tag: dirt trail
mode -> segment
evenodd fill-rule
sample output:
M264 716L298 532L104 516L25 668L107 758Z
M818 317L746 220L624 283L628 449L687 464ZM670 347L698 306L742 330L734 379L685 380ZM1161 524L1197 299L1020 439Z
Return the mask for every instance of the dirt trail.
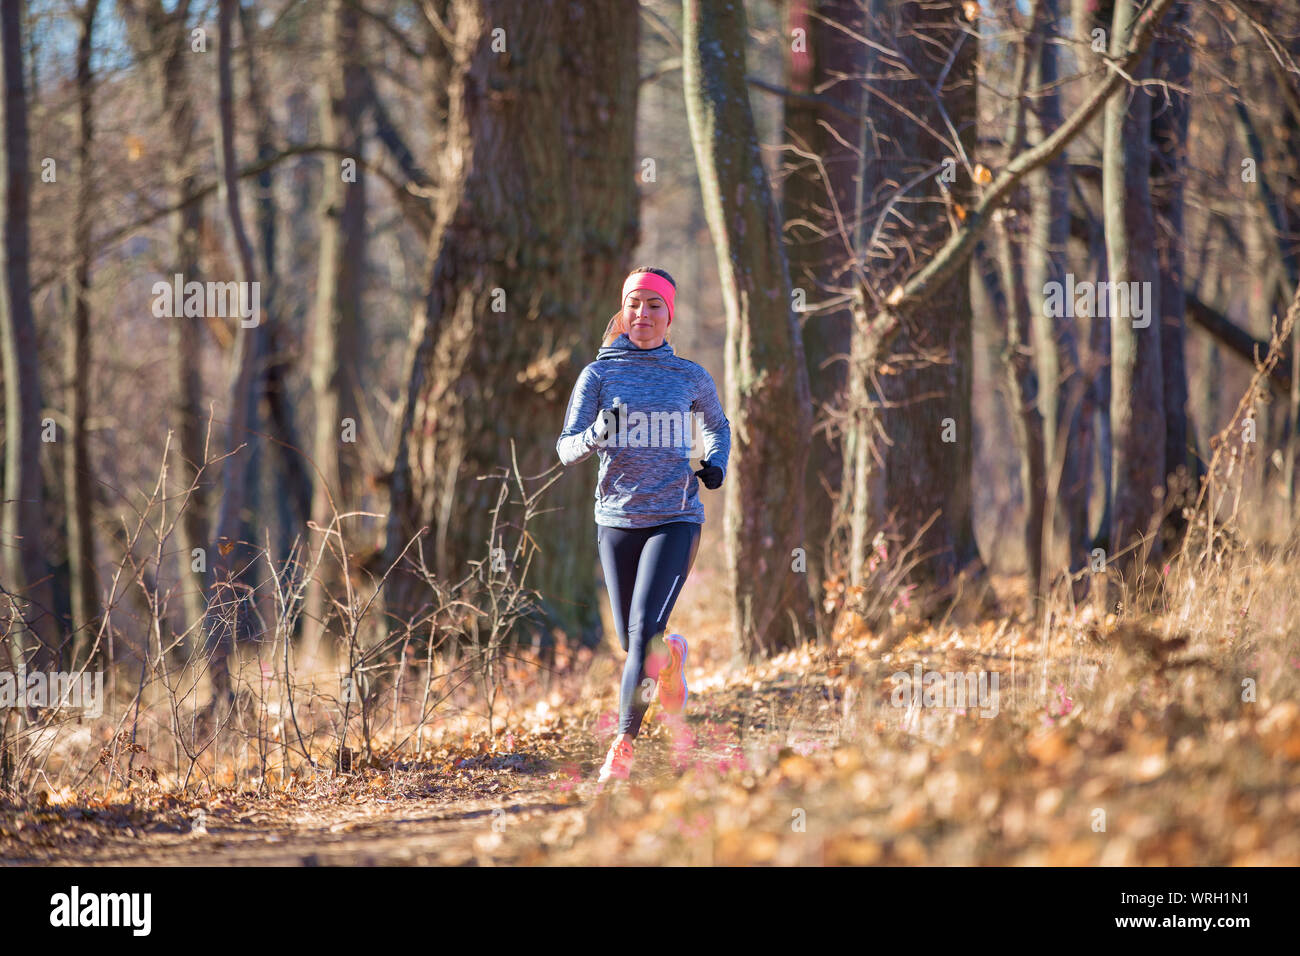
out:
M602 789L593 779L604 754L601 738L574 727L559 733L547 757L525 752L462 759L458 770L401 769L369 771L261 799L251 793L223 794L203 802L202 813L180 805L114 806L99 812L53 806L26 815L0 814L0 865L156 866L477 865L547 862L551 852L565 849L605 816L611 805L630 796L640 798L675 781L688 748L693 768L709 761L722 765L739 751L719 739L718 728L756 719L727 705L725 691L695 694L689 718L674 729L653 705L637 745L637 761L632 782Z
M283 821L258 823L255 813L249 822L219 820L209 814L205 831L123 833L92 847L78 845L42 858L6 859L6 864L45 864L145 866L450 865L515 861L545 825L583 825L583 807L557 803L544 787L487 799L442 801L436 797L375 801L357 806L324 808L295 814Z

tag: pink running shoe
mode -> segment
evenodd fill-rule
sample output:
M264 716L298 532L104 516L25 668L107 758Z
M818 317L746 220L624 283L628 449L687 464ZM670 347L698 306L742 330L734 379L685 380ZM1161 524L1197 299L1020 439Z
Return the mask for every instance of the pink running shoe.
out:
M688 648L687 642L681 635L671 634L664 639L669 648L670 660L659 672L658 677L659 699L660 705L666 713L681 714L684 710L688 695L688 691L685 678L685 666Z
M633 747L631 741L627 739L616 739L609 749L604 763L600 769L598 777L598 782L603 784L611 778L625 780L629 779L633 758Z

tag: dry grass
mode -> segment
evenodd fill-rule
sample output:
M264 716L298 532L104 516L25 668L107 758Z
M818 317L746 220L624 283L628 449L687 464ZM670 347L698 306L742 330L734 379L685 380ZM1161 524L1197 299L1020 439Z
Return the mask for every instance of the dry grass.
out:
M803 648L751 668L731 668L722 606L704 573L686 591L672 627L692 637L691 704L688 721L675 727L651 708L632 785L596 796L589 781L611 735L619 661L577 653L547 682L536 668L513 675L503 725L489 736L471 687L436 719L425 742L375 766L303 780L253 779L181 793L170 773L131 783L130 797L53 787L46 803L0 817L0 847L9 859L182 861L210 839L236 862L290 862L327 852L335 862L723 863L1161 864L1295 864L1300 862L1300 630L1287 552L1268 557L1230 556L1209 568L1174 562L1154 598L1163 609L1142 616L1098 617L1091 606L1053 613L1044 628L1023 617L938 630L899 618L892 624L907 635L886 652L870 631L842 635L832 649ZM997 671L1000 681L996 716L938 706L896 707L897 672ZM68 738L96 727L65 730L59 746L76 747ZM193 834L196 808L206 813L204 833Z

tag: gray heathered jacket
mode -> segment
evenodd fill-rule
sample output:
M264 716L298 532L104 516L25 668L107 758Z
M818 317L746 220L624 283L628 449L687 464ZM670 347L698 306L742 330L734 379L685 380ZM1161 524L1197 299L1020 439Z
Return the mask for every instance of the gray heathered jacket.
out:
M676 356L667 342L655 349L639 349L624 333L609 347L600 348L597 359L580 372L569 402L564 428L556 444L557 454L566 467L582 461L597 452L600 464L594 513L597 525L636 529L678 520L704 524L704 508L698 497L699 481L691 470L690 457L706 459L726 473L730 449L730 427L710 374L700 365ZM597 437L600 410L613 407L616 401L624 406L621 433L604 439ZM691 446L691 420L698 421L704 447Z

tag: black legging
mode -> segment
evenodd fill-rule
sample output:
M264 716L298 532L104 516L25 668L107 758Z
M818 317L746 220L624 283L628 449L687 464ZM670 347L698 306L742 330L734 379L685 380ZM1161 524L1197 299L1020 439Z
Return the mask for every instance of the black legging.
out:
M693 564L700 538L701 524L678 521L645 528L625 529L597 525L597 542L615 624L622 647L628 654L621 685L619 732L636 738L648 705L641 690L646 655L651 642L665 631L668 618ZM667 653L666 646L656 649L661 653Z

